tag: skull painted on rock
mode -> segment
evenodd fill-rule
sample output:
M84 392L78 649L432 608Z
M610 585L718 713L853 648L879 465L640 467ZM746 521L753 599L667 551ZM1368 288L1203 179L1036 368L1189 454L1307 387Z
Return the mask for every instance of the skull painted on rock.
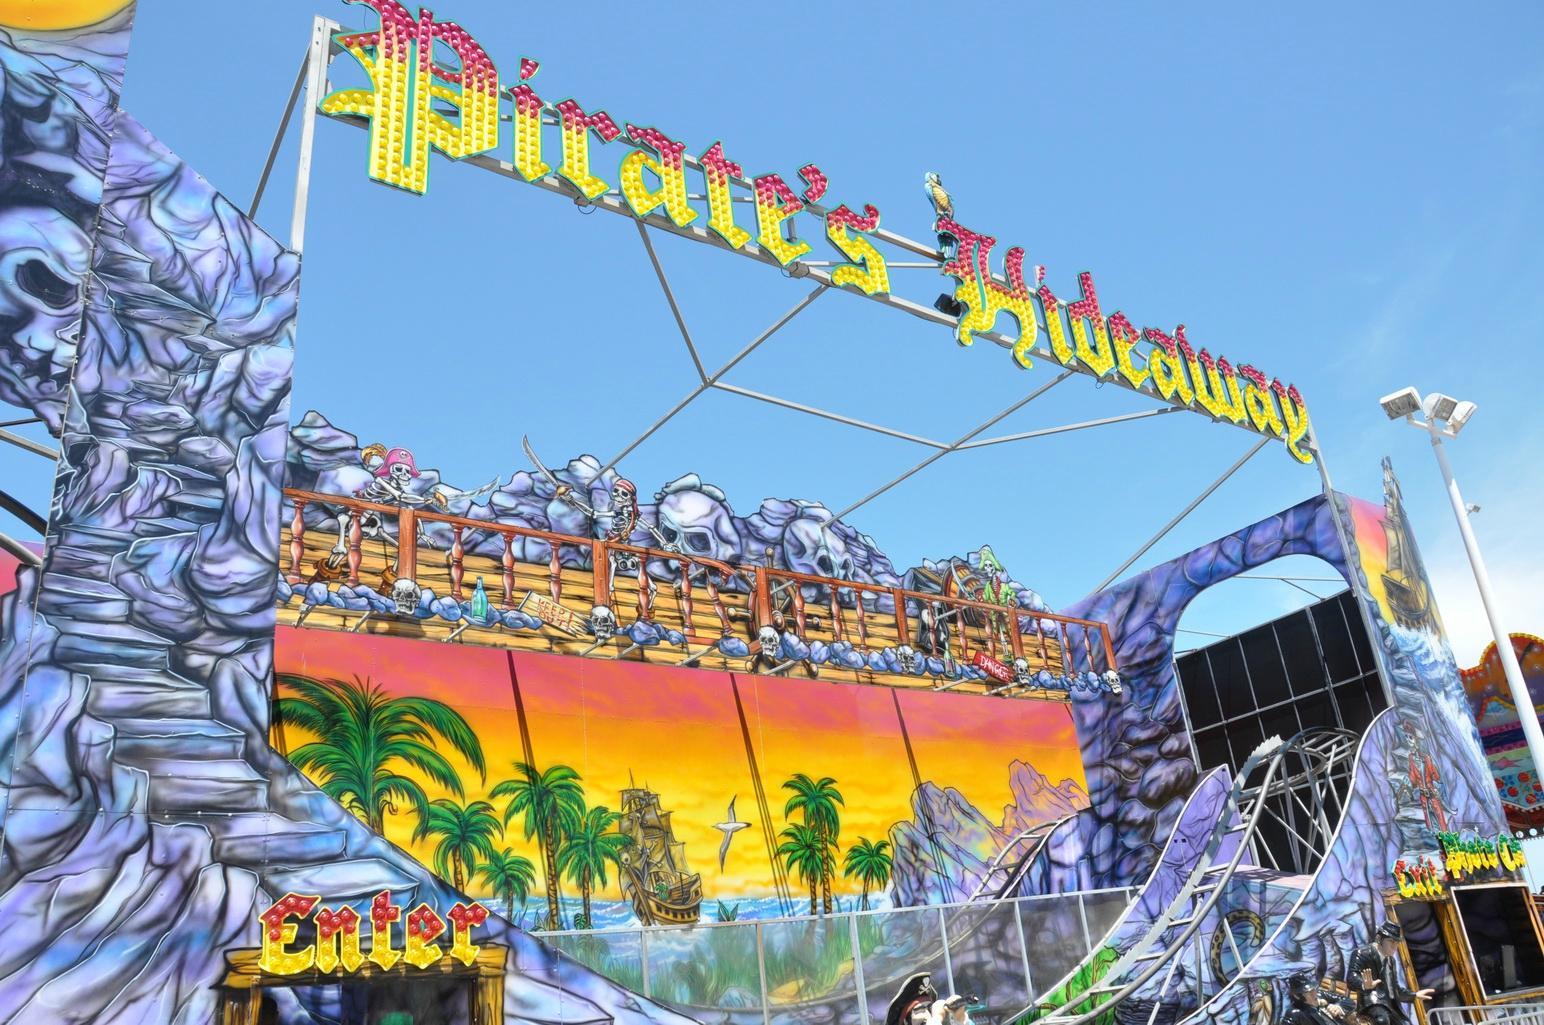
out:
M783 533L783 563L789 569L803 573L846 580L854 579L854 561L845 541L837 534L826 527L827 519L802 516L791 520Z
M89 241L85 233L61 211L45 207L18 207L0 212L0 399L34 410L56 432L63 413L63 393L76 352L83 309L82 287L89 265Z
M742 542L728 506L702 491L689 489L666 493L659 501L655 509L657 525L666 542L678 546L682 553L733 564L738 561L742 552Z

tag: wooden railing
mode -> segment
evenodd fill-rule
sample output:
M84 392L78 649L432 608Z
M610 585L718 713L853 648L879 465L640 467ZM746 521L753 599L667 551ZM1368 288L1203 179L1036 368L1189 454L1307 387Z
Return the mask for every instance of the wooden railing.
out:
M551 600L588 623L595 607L605 607L623 622L622 608L634 611L637 619L679 630L691 643L710 644L740 634L756 654L758 631L767 626L808 643L845 644L858 652L907 648L919 658L931 657L971 664L981 655L1003 665L1047 669L1055 674L1116 669L1113 645L1104 624L1046 612L1036 612L950 594L933 594L867 582L835 579L750 563L732 565L695 555L455 516L426 507L399 507L347 497L286 488L289 542L283 569L292 587L316 581L325 560L331 577L355 587L360 584L366 544L380 544L391 575L419 582L419 563L430 553L443 561L449 596L465 602L468 561L489 561L489 556L469 554L469 544L491 536L500 539L500 555L492 560L501 586L487 591L490 603L506 611L519 605L518 568L545 565L545 583ZM316 504L333 517L350 512L341 554L316 561L316 554L336 546L337 534L308 539L306 510ZM443 524L450 539L445 549L413 543L424 524ZM388 539L395 524L395 540L367 539L360 520L367 514L378 516ZM586 588L575 588L563 573L577 567L590 573ZM612 576L612 556L629 569ZM533 561L529 556L545 547L545 560Z

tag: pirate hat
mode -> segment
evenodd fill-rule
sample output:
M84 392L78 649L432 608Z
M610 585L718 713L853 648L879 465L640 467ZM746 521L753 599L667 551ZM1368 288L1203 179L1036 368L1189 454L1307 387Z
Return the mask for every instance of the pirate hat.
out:
M939 997L931 983L930 974L926 972L919 972L908 977L888 1006L884 1025L904 1025L912 1009L919 1004L929 1005Z

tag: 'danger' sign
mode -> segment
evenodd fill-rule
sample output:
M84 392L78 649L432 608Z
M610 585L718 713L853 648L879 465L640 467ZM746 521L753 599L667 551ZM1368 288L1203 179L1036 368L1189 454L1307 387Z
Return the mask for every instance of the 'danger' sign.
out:
M811 252L811 244L797 235L795 216L805 211L823 218L825 239L843 258L828 271L832 284L871 296L890 292L886 259L869 239L879 230L880 213L874 205L815 207L828 190L829 178L812 162L797 170L804 187L798 191L779 173L746 176L718 142L693 159L684 144L656 128L617 122L603 110L589 111L573 97L549 103L529 84L540 64L522 56L517 86L504 86L492 59L467 31L422 9L416 19L396 0L349 0L370 7L380 16L377 31L337 33L335 42L369 74L369 87L340 89L320 101L321 113L369 120L369 176L420 195L427 190L431 149L461 160L499 147L503 99L513 127L509 158L515 171L528 182L554 174L585 200L595 200L614 188L592 168L591 137L627 148L614 175L630 212L640 219L657 213L683 229L707 214L706 225L727 247L765 253L785 267ZM1023 247L1008 248L998 280L989 261L997 239L958 223L945 193L934 228L952 241L940 270L955 279L956 337L962 346L994 330L1000 314L1009 313L1019 326L1010 356L1020 368L1030 368L1041 320L1054 360L1205 414L1284 441L1296 460L1310 462L1308 411L1299 390L1254 368L1193 347L1182 324L1171 330L1141 326L1119 311L1103 315L1091 272L1078 275L1079 297L1066 301L1053 292L1038 269L1033 284L1025 281ZM748 193L756 214L753 226L739 224L735 215L735 188ZM692 196L687 168L700 176L701 197ZM559 137L555 153L544 125L550 121ZM436 48L455 55L454 66L438 57Z
M321 897L289 893L259 915L262 930L258 968L273 975L293 975L309 971L355 973L368 961L387 971L401 962L418 969L426 969L439 962L446 953L435 941L450 929L449 955L470 967L476 960L479 947L470 942L471 929L485 924L489 912L479 903L456 903L443 917L423 902L408 912L403 922L403 906L392 903L390 891L382 891L372 899L370 911L370 950L362 951L362 919L352 907L318 908ZM315 942L294 948L300 922L314 913ZM397 922L404 938L400 948L394 944L393 927Z

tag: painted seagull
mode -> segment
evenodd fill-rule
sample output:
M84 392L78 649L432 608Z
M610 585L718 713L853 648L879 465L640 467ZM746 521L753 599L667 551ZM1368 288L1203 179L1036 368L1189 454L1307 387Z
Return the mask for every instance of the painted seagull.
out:
M724 836L719 851L720 872L723 871L733 835L743 829L748 828L750 824L736 819L735 806L737 795L729 803L726 821L717 824L713 827L722 832Z

